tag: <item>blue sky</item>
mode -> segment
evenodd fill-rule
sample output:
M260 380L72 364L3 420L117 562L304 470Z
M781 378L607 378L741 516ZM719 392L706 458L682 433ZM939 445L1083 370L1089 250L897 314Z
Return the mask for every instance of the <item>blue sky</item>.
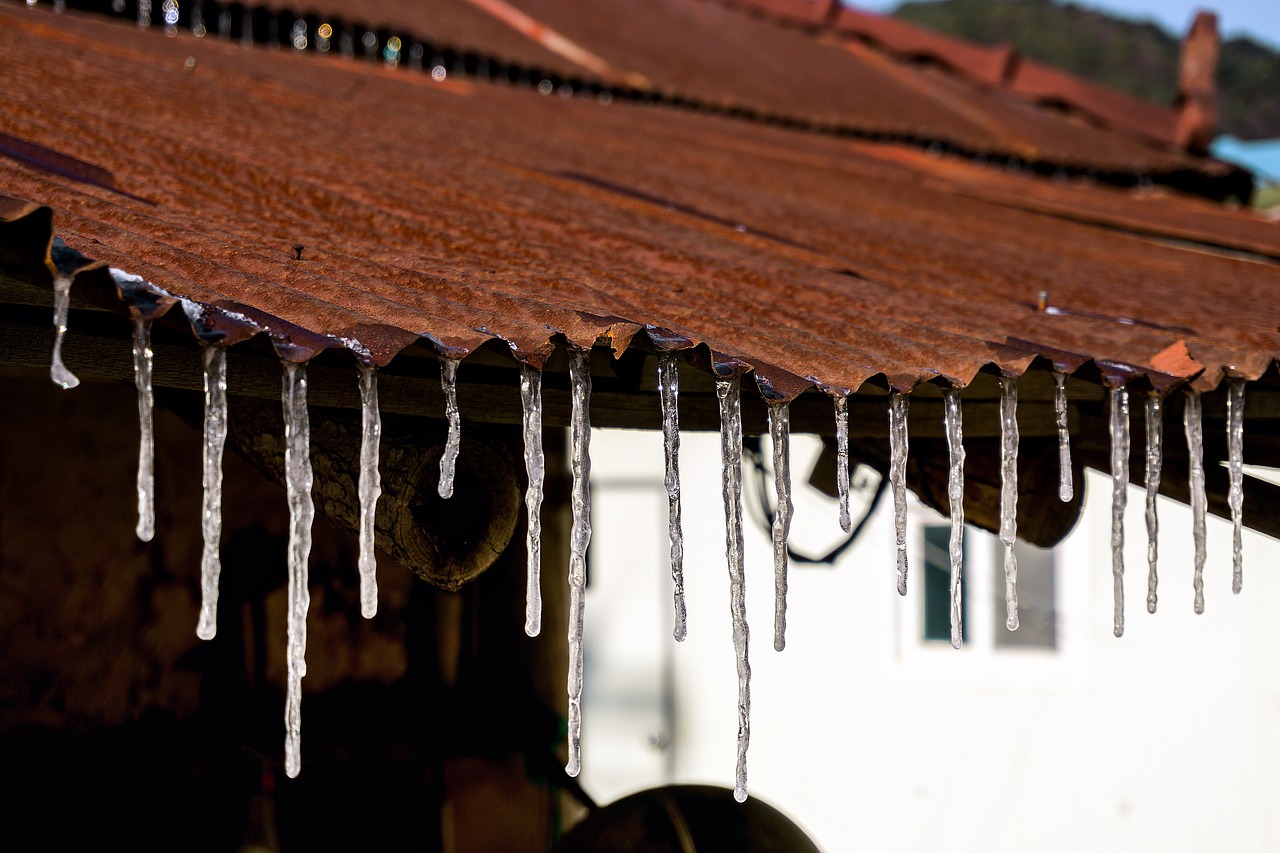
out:
M1198 2L1191 0L1076 0L1077 4L1132 18L1154 20L1172 33L1180 34L1186 30L1197 9L1208 9L1218 12L1221 29L1226 36L1247 35L1280 50L1280 0L1205 0ZM897 7L902 0L844 0L849 5L870 10L887 12Z

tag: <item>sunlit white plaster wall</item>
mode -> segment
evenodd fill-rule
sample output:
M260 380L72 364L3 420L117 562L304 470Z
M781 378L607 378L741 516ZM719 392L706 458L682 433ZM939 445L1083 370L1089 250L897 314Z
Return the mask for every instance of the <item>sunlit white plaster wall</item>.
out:
M1058 652L992 649L992 618L973 614L984 587L998 582L987 561L971 572L971 642L962 650L918 641L919 577L903 599L895 591L891 502L887 495L856 546L833 568L791 567L787 649L772 650L773 587L770 542L760 525L747 524L746 565L753 676L749 790L795 818L824 850L983 851L1280 849L1280 665L1280 638L1268 617L1280 604L1280 550L1274 540L1246 531L1244 592L1231 594L1231 525L1210 517L1205 614L1192 613L1190 512L1173 502L1160 500L1160 606L1155 616L1146 613L1146 537L1141 490L1130 488L1126 526L1127 631L1120 640L1111 635L1110 481L1090 473L1084 518L1058 552ZM733 785L736 679L731 639L717 435L686 433L681 451L689 639L673 643L660 433L601 430L593 437L594 524L586 621L587 686L583 728L584 786L602 802L665 782ZM792 538L797 547L818 553L839 536L835 503L802 485L817 444L797 438L793 466L798 495ZM933 514L916 507L910 532L914 569L919 569L918 525Z

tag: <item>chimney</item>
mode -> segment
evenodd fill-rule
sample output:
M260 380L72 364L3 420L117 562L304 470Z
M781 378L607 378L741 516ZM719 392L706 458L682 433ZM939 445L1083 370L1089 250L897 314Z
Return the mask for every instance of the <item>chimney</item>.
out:
M1182 45L1179 66L1177 105L1179 113L1175 139L1179 148L1198 154L1206 154L1210 143L1217 133L1218 105L1216 78L1221 45L1216 13L1199 10Z

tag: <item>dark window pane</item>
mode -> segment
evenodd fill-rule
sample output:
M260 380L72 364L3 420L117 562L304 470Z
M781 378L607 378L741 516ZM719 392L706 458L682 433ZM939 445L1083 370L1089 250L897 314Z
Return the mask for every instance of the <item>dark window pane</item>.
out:
M924 639L949 642L951 637L950 618L950 562L949 555L950 525L928 525L923 528L923 561L922 571L924 587ZM962 572L961 588L962 604L961 611L964 622L962 632L964 641L968 640L967 615L967 585L964 576L968 572Z

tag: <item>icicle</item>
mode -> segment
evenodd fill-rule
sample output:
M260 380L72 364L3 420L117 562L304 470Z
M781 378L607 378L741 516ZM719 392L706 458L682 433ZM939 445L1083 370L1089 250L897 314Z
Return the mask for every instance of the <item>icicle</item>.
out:
M526 634L532 637L540 634L542 606L540 582L541 550L541 509L545 471L545 459L543 451L541 373L521 362L520 369L524 455L528 483L525 500L527 512L527 553Z
M734 796L739 803L747 799L746 776L746 758L750 735L750 666L748 654L749 632L746 616L744 562L744 544L742 524L742 433L740 387L738 378L716 380L716 389L720 405L722 464L722 487L726 520L726 553L730 582L730 601L738 679L738 714L737 759Z
M1154 614L1157 608L1157 597L1158 575L1157 571L1158 541L1157 497L1161 481L1163 421L1161 399L1157 396L1147 396L1145 416L1147 445L1145 477L1146 497L1146 524L1148 536L1148 579L1147 612Z
M218 598L219 594L222 484L223 477L222 462L228 422L227 406L226 349L205 346L203 352L205 406L204 415L203 504L202 519L203 548L201 566L202 603L197 628L197 636L203 640L212 640L216 634Z
M371 619L377 614L378 594L376 572L375 539L376 508L381 492L379 461L381 420L377 389L377 377L374 368L361 365L359 371L359 387L362 406L362 431L359 482L360 520L358 565L360 578L360 596L362 617Z
M1237 594L1242 590L1242 515L1243 493L1243 424L1245 381L1241 379L1230 379L1228 385L1228 461L1230 485L1228 498L1233 520L1233 568L1232 591Z
M445 399L445 407L448 429L446 444L440 462L440 474L438 492L441 498L447 499L452 498L457 458L460 446L460 418L457 401L456 378L459 360L446 358L441 361L441 384Z
M1188 390L1184 412L1184 426L1190 462L1189 473L1190 503L1193 515L1194 562L1194 612L1200 614L1204 611L1203 573L1206 557L1206 514L1207 502L1203 456L1202 398L1199 391Z
M152 364L152 353L149 336L150 322L136 318L133 322L133 344L132 349L135 384L138 395L138 409L140 429L139 461L137 471L138 518L136 533L141 542L150 542L155 533L153 399L151 374Z
M943 390L945 428L949 450L949 468L948 491L951 519L951 530L949 547L950 565L950 592L951 602L950 613L952 646L957 649L961 648L963 635L962 612L963 529L964 521L963 500L965 452L963 446L963 419L958 390L952 388Z
M1055 370L1054 375L1056 385L1054 404L1059 443L1060 478L1059 497L1062 502L1070 502L1073 497L1073 480L1067 412L1067 401L1065 388L1066 374Z
M52 382L65 389L77 387L80 380L66 368L61 357L62 345L66 333L69 308L71 279L60 275L55 278L53 283L55 299L54 306L54 321L55 337L52 354L50 374Z
M584 616L583 612L586 577L586 557L591 535L590 514L590 457L589 453L590 431L589 406L591 387L588 351L570 350L572 491L571 501L572 507L571 550L569 573L570 595L569 640L570 661L568 679L568 760L565 771L571 776L577 776L581 766L580 755L581 697L583 673L582 640Z
M851 530L851 520L849 508L849 492L850 484L848 434L848 402L846 396L834 396L835 412L835 428L837 448L837 466L836 483L839 499L839 519L841 528L847 535Z
M1116 637L1122 637L1124 630L1124 597L1123 578L1124 514L1127 498L1130 444L1129 433L1129 402L1127 389L1122 387L1110 389L1110 409L1111 461L1113 487L1111 543L1114 599L1113 632Z
M894 391L890 397L890 482L894 504L894 518L897 554L897 589L900 595L906 595L907 590L906 507L905 471L908 448L907 416L909 399L904 395Z
M777 506L772 527L772 536L775 582L774 650L781 652L785 647L786 603L788 562L787 547L793 509L789 466L790 450L789 406L784 403L768 406L768 417L771 441L773 448L773 463Z
M313 479L309 448L309 422L306 398L306 369L304 365L285 363L282 396L285 432L285 467L288 505L290 512L290 528L288 558L287 687L286 716L286 775L291 778L297 777L300 769L301 682L306 673L307 614L309 607L308 565L314 509L311 492Z
M662 353L658 361L658 379L662 411L665 465L665 484L668 497L669 515L670 566L674 589L674 621L673 636L676 641L683 641L687 634L687 619L683 579L683 541L681 519L679 461L680 438L679 433L678 408L679 378L675 353Z
M999 537L1004 546L1003 562L1005 575L1006 625L1008 630L1013 631L1019 627L1017 588L1017 566L1015 550L1017 527L1018 476L1017 463L1019 444L1019 431L1016 412L1017 406L1017 380L1001 377L1000 382L1001 393L1000 410L1002 447L1001 452L1001 473L1002 479L1000 528Z

